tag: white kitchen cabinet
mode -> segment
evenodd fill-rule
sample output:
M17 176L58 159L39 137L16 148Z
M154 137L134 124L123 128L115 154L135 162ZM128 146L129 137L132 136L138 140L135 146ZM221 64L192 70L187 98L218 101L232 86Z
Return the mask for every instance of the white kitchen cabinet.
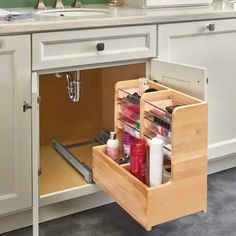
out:
M0 172L0 215L7 214L14 211L19 211L30 207L32 202L31 179L31 111L29 110L24 112L23 109L24 102L30 103L31 99L31 67L30 52L31 48L29 35L18 36L0 37L0 115Z
M213 160L223 156L230 155L236 152L236 92L236 49L235 45L236 39L236 20L225 20L207 21L183 23L160 25L158 33L158 58L203 67L207 69L208 84L205 99L209 105L209 159Z
M65 201L94 194L101 190L97 185L87 183L81 175L64 160L61 156L52 146L52 140L56 139L64 145L71 145L69 149L72 154L92 168L92 147L98 144L91 143L86 146L74 145L81 142L94 140L101 130L114 131L114 105L113 101L115 83L119 81L136 79L145 76L149 77L178 90L181 90L199 98L203 98L206 78L205 69L166 61L161 61L156 58L156 25L144 26L102 29L52 33L42 33L32 35L32 66L33 70L31 87L30 62L30 37L24 36L2 38L3 44L1 55L9 55L8 62L4 67L2 75L9 76L1 88L5 100L0 106L10 109L7 114L11 119L1 118L1 123L5 123L1 129L8 127L3 136L7 137L7 130L12 129L10 138L8 139L11 144L7 153L12 151L15 158L13 164L7 159L12 166L12 180L17 188L13 188L19 196L23 196L18 208L12 204L12 211L19 210L31 206L31 197L33 201L33 235L38 236L39 216L39 207L43 207ZM69 100L67 90L67 83L65 78L60 77L58 73L76 73L80 73L81 83L81 97L79 102L75 104ZM23 112L22 107L24 101L32 104L32 123L30 110ZM65 209L61 209L62 213L55 212L54 218L69 214ZM14 47L9 50L4 49L5 41ZM177 82L181 78L178 85L169 82L173 79ZM205 207L198 207L193 211L205 210ZM0 182L4 186L9 187L11 182L7 180L6 185ZM7 60L2 58L1 67ZM2 173L10 173L3 168ZM206 172L202 175L206 181ZM33 189L31 193L31 177ZM87 203L88 207L95 205ZM5 147L7 141L1 146ZM15 46L16 42L21 47ZM148 231L151 226L147 226ZM178 216L167 219L173 219Z
M146 63L150 70L151 74L155 74L155 79L165 84L164 78L180 78L190 85L188 90L199 97L204 97L205 69L193 67L150 58L145 63L121 65L112 67L104 67L93 69L80 70L81 88L80 102L74 103L68 99L66 79L55 75L55 72L48 74L48 71L35 73L33 77L33 115L33 148L34 202L33 206L34 224L33 230L34 236L38 236L38 228L39 216L38 207L41 205L48 205L75 198L89 195L101 190L100 187L104 190L104 186L98 182L104 178L94 180L97 185L85 182L85 178L82 177L55 149L55 139L65 146L70 153L77 159L89 166L94 175L97 170L92 152L93 147L100 145L98 142L94 142L94 138L103 130L110 131L114 130L114 89L117 81L130 80L128 83L145 75ZM154 224L178 218L178 217L192 213L206 210L206 187L202 188L204 194L200 194L201 198L196 205L191 202L190 205L194 205L194 208L185 210L183 214L176 214L170 217L165 217L159 221L151 222L153 220L145 218L141 220L143 212L133 215L131 210L126 211L149 231ZM206 184L206 166L207 154L205 151L203 156L200 156L204 163L204 170L197 181ZM41 174L38 180L37 172L39 167L38 162L40 160ZM205 129L197 132L201 133L205 133L207 124L204 124ZM134 194L132 189L128 194L128 198ZM114 198L123 208L126 209L118 199ZM110 179L111 184L116 186L114 179ZM108 167L104 165L104 173L108 171ZM41 101L38 105L37 96L41 97ZM67 68L67 73L75 73ZM146 220L150 221L146 224L142 222ZM123 186L123 181L117 184ZM113 197L118 193L108 195ZM207 138L205 138L202 142L206 143ZM167 196L172 196L168 191ZM155 219L157 214L153 213ZM148 203L153 200L147 200ZM171 98L168 94L167 98Z

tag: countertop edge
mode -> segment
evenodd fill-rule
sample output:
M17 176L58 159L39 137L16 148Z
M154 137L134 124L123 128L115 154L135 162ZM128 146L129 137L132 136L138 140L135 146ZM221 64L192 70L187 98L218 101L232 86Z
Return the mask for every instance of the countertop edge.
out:
M11 22L0 22L0 36L18 34L28 34L44 32L50 32L55 31L87 29L95 28L114 27L128 26L135 25L156 24L177 23L184 22L203 21L236 19L236 10L230 11L216 11L199 13L187 14L182 13L172 15L168 14L158 14L150 16L145 15L137 16L129 15L131 16L116 16L108 18L96 18L73 20L62 20L48 21L34 20L30 21L30 19L26 20L22 20Z

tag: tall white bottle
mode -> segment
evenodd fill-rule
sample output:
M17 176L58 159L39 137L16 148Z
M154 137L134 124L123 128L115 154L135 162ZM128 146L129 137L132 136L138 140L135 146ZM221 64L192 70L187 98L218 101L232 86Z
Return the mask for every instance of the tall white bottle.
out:
M163 168L163 144L164 146L163 140L157 137L153 138L154 139L149 140L149 148L150 146L149 155L149 181L150 187L158 186L158 185L162 184Z

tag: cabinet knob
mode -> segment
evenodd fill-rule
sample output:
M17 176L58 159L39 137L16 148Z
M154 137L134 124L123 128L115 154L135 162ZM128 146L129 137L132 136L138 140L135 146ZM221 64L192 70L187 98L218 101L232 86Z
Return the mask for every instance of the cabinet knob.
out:
M26 112L27 110L32 109L32 105L27 103L28 102L24 102L23 108L23 112Z
M105 44L103 43L97 43L96 47L97 49L97 51L104 51L105 47Z
M212 32L215 31L215 24L209 24L207 27L208 30Z

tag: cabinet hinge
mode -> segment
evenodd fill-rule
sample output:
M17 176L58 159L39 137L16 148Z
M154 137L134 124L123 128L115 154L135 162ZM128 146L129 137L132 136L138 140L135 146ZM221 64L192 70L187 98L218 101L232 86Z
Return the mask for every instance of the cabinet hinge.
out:
M37 103L40 104L41 102L41 97L39 95L37 98Z
M208 84L209 83L209 79L207 77L206 79L206 83Z
M42 174L42 169L40 169L42 168L38 169L38 176L41 176Z

